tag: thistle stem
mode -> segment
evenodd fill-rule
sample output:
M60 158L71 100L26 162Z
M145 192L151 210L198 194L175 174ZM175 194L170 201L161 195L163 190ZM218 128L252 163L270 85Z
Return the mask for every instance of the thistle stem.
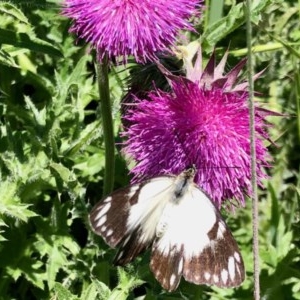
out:
M256 163L256 149L255 126L255 121L254 94L253 74L252 49L252 36L251 13L251 0L246 0L246 12L247 34L247 44L248 52L247 56L248 68L249 94L249 102L250 124L250 136L251 158L251 171L252 175L251 178L253 195L252 208L252 219L253 241L254 270L254 300L260 300L260 289L259 274L260 270L259 263L259 251L258 228L258 199Z
M103 191L103 197L110 193L113 189L114 180L115 162L115 150L114 139L113 124L111 107L110 98L109 88L108 69L108 59L106 56L101 63L97 61L97 76L99 92L100 100L100 108L102 121L104 142L105 152L105 165Z

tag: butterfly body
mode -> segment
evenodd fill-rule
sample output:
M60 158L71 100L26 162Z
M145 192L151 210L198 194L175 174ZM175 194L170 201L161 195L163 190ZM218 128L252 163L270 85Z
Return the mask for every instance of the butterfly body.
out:
M244 265L236 242L218 210L209 198L193 181L195 170L189 169L176 176L162 176L115 191L94 207L90 215L91 226L95 233L102 236L108 245L120 248L115 259L116 264L123 265L129 262L148 247L152 246L150 267L156 278L166 290L171 291L176 289L182 276L188 281L198 284L216 285L220 287L232 287L240 285L244 278Z

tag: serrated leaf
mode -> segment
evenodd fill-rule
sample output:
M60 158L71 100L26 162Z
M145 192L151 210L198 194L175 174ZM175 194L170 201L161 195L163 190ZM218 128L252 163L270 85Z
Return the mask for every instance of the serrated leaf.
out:
M277 249L271 244L269 244L267 249L260 250L260 257L262 261L268 265L270 265L275 268L278 262L277 257Z
M243 11L243 3L239 3L239 4L232 6L232 8L228 14L227 15L227 16L219 20L207 28L203 34L201 38L202 41L213 47L214 46L224 37L237 28L242 24L245 22Z
M95 286L98 292L99 298L99 300L104 300L109 299L110 294L111 296L111 291L107 285L102 282L98 280L94 280L93 283ZM84 300L83 298L82 300Z
M97 284L93 281L83 292L80 298L82 300L86 300L103 299L107 299L107 296L109 296L110 290L106 287L108 290L109 291L108 295L106 291L105 296L104 298L103 295L99 294L99 290Z
M27 208L31 206L30 204L25 204L21 203L19 198L16 195L17 188L17 184L13 182L5 181L3 181L0 185L0 196L1 200L0 205L0 213L3 215L7 215L13 218L14 218L27 222L29 218L36 216L36 213L35 213Z
M28 259L29 264L28 269L24 269L21 271L23 271L25 276L28 281L33 283L36 286L41 289L44 289L45 287L45 281L46 277L43 275L45 275L42 270L43 263L39 261L38 262L30 261Z
M287 255L291 248L291 244L293 236L291 231L285 233L280 240L280 246L278 246L278 257L283 258Z
M63 57L63 55L60 50L56 48L51 44L40 39L32 37L25 33L18 33L10 30L2 29L0 27L0 44L5 44L12 45L16 47L25 48L29 50L39 52L53 56L59 57Z
M45 278L45 274L41 268L42 268L43 263L39 261L37 261L30 257L26 256L19 258L18 265L16 266L7 268L7 272L16 280L22 275L24 275L26 279L30 282L35 286L41 289L45 289L44 282Z
M74 295L66 288L60 283L56 282L54 285L55 297L54 299L61 300L79 300L79 298Z
M2 13L13 17L17 20L23 23L28 24L28 20L21 10L20 10L15 6L12 4L8 2L4 2L4 1L0 3L0 14Z
M8 240L2 236L1 233L5 231L0 229L0 242ZM0 227L7 227L7 225L0 217Z
M7 66L16 68L20 68L19 67L16 63L14 59L9 53L2 49L0 49L0 63Z
M63 181L67 183L70 179L72 176L72 174L70 170L61 164L55 163L51 163L50 166L53 169L57 172Z
M101 123L100 121L96 121L91 124L87 125L84 130L81 131L80 134L79 138L70 145L69 148L64 151L64 155L73 155L77 153L80 149L88 144L93 140L97 138L102 134L100 129L101 127Z
M32 205L20 204L22 203L18 204L6 204L4 205L0 204L0 212L1 214L5 214L13 218L14 218L27 222L29 218L37 216L37 214L27 208L31 206Z
M55 279L58 272L62 267L66 266L68 262L66 257L58 247L54 244L50 249L49 247L48 257L49 255L47 266L47 283L49 287L50 290L54 287L55 283Z
M245 11L244 6L245 8L245 3L239 3L232 6L231 9L227 15L210 26L205 31L200 39L205 43L207 43L210 47L214 47L218 42L246 22ZM251 21L255 23L259 21L261 17L260 15L263 10L267 7L270 1L263 0L259 0L252 3L251 16Z
M119 279L119 283L117 287L114 289L108 299L109 300L126 300L128 296L130 291L136 287L144 283L141 279L137 278L132 274L128 274L123 268L119 267L118 270Z
M72 238L68 237L62 237L62 246L66 249L73 255L75 256L79 254L80 250L80 248L76 242Z
M72 87L77 89L78 91L81 87L80 88L79 84L82 80L82 78L86 72L86 65L88 60L88 56L83 56L77 63L73 69L72 68L72 73L68 74L67 78L62 78L60 74L56 72L56 77L57 85L60 86L59 93L56 100L56 104L55 104L58 110L62 109L61 108L68 96L69 92Z
M251 22L252 22L257 25L262 18L261 16L261 12L271 3L271 0L254 0L256 1L252 1L251 10Z
M46 109L38 110L34 104L30 99L29 97L24 97L25 103L27 104L27 108L33 113L34 118L36 122L39 126L45 126L46 124Z
M76 164L74 167L74 168L82 171L82 176L91 176L99 173L104 167L104 159L103 161L104 156L103 153L96 153L93 155L88 157L84 162Z

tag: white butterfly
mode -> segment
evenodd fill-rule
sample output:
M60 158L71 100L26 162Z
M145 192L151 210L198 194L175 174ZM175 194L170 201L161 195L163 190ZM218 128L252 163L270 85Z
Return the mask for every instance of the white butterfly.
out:
M120 247L115 259L115 264L122 265L127 264L148 247L152 247L150 267L156 278L165 290L172 291L178 287L182 275L187 281L197 284L215 285L219 287L232 287L239 286L243 281L245 276L244 265L238 246L229 229L218 210L209 198L193 181L195 173L195 169L189 169L176 176L161 176L117 190L95 205L90 214L90 221L93 231L104 238L105 242L112 247Z

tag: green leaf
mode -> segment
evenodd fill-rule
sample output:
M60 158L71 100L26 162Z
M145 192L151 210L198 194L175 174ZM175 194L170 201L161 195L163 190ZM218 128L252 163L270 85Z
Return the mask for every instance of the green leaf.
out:
M74 167L74 168L82 171L82 176L92 176L99 173L103 168L104 166L104 162L103 157L104 159L104 155L101 151L100 153L96 153L92 155L86 159L81 163L76 164Z
M29 97L24 97L25 103L26 103L29 110L31 111L38 126L44 127L46 124L46 109L38 110L34 104L30 99Z
M78 151L88 144L93 140L100 137L102 135L101 128L101 122L97 120L97 121L87 125L80 133L79 137L64 151L64 155L68 155L67 156L76 154Z
M62 300L79 300L79 298L74 295L65 287L61 284L61 283L57 282L54 284L55 298L53 299Z
M15 204L6 204L8 203L4 204L6 205L0 204L0 212L1 214L5 214L13 218L14 218L27 222L29 218L36 216L38 215L32 211L27 208L31 206L30 204L19 204L21 203Z
M106 285L102 282L98 280L94 280L93 283L95 286L98 292L99 298L99 300L104 300L109 299L110 294L111 296L111 291L107 285ZM82 300L86 300L83 298L82 296Z
M7 224L0 218L0 242L6 241L7 239L2 236L1 233L2 233L5 231L1 229L1 227L7 227Z
M110 291L108 287L103 283L97 280L95 280L84 290L80 298L82 300L92 300L97 299L102 300L108 299L109 296L111 292Z
M139 279L135 277L135 275L127 273L126 272L122 267L119 267L118 270L119 279L119 283L117 287L114 289L108 299L109 300L126 300L128 296L130 291L136 287L144 283L144 281Z
M251 22L255 24L255 25L259 25L259 21L261 21L263 17L262 18L262 13L272 2L272 0L254 0L256 1L252 1L251 12Z
M243 3L239 3L239 4L232 6L231 10L230 11L227 15L227 16L221 19L214 23L206 29L201 38L202 42L212 47L214 47L217 43L219 41L231 32L233 31L240 26L245 22L243 11Z
M27 222L29 218L36 216L37 214L32 211L28 209L31 205L32 204L25 204L21 203L19 198L16 195L17 184L12 182L6 181L2 181L0 184L0 200L1 198L0 207L0 214L5 215Z
M45 281L46 279L45 274L42 268L43 264L41 261L36 261L36 259L29 257L28 256L26 252L24 252L22 257L19 257L18 262L18 264L13 266L14 267L9 266L7 267L7 271L15 280L19 279L21 275L24 275L26 279L30 282L35 286L41 289L45 289Z
M265 248L260 251L260 257L263 262L268 265L270 265L274 268L276 267L278 262L277 249L271 244L269 244L266 250Z
M246 21L244 6L244 3L238 3L237 5L232 5L231 9L227 15L214 23L206 29L201 37L201 41L206 45L213 47L222 39L245 23ZM267 7L271 0L259 0L254 2L253 2L251 14L251 22L257 23L261 18L261 14L263 10Z
M13 57L7 52L3 49L0 49L0 63L7 66L17 68L19 67L16 63Z
M60 50L56 48L51 44L40 39L34 37L30 37L28 34L24 33L17 33L13 31L0 28L0 44L5 44L12 45L16 47L25 48L29 50L39 52L53 56L59 57L63 57L63 55Z
M27 24L29 24L28 21L28 20L21 10L12 4L8 2L4 2L4 1L0 3L0 14L5 14L11 16L20 22Z
M68 183L73 176L69 169L64 166L64 165L56 163L51 163L50 166L53 169L58 173L60 177L63 182Z
M57 103L59 109L61 109L61 107L60 107L65 100L68 96L68 94L72 86L76 86L79 91L80 87L80 83L82 80L83 76L86 72L86 64L88 60L88 56L83 56L77 63L70 74L69 74L67 78L61 78L57 72L56 74L56 78L58 86L60 86L59 93L59 95Z
M300 52L296 49L297 48L292 46L299 46L299 42L298 44L292 43L288 43L288 42L283 40L282 38L275 36L274 36L270 34L271 37L280 43L292 54L299 59L300 57Z
M280 246L278 248L277 256L282 259L283 258L286 256L291 249L293 234L292 236L292 232L288 231L290 232L287 232L281 237L280 242Z
M272 244L275 245L276 243L276 239L277 229L279 224L280 214L279 209L279 205L277 195L271 183L269 183L268 186L269 193L272 201L271 214L271 221L270 219L271 230L272 238L271 236L272 242Z
M68 264L67 258L66 257L58 247L55 243L52 247L49 247L47 269L47 283L49 287L50 290L54 287L55 283L55 279L57 274L60 269Z

